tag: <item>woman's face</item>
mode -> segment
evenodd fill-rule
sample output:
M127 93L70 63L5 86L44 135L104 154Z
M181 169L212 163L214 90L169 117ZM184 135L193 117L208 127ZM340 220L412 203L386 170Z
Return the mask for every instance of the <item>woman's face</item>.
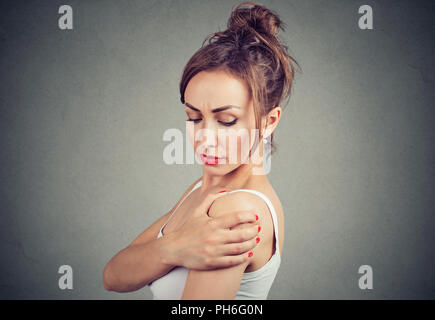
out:
M222 175L232 171L242 164L250 162L249 153L254 143L255 134L259 134L255 128L255 118L253 104L247 85L242 81L223 71L202 71L195 75L189 82L186 88L185 93L186 128L197 157L201 160L204 170L210 170L210 173Z

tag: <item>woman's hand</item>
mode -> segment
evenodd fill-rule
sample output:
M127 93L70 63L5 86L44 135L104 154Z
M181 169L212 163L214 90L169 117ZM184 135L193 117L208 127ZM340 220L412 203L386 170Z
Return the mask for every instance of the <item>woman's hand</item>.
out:
M165 263L185 267L189 269L205 270L235 266L244 262L249 259L248 253L257 245L256 238L259 231L258 222L258 216L252 211L242 211L229 213L217 218L210 218L207 213L214 200L226 194L227 193L211 193L205 197L201 204L197 207L185 223L179 229L164 236L168 240L165 248L167 260Z

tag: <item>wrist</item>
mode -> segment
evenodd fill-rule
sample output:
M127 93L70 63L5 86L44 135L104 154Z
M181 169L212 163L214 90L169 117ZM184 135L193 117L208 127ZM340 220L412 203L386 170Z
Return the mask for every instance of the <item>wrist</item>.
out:
M175 244L174 238L172 233L168 233L170 234L165 235L158 239L162 242L159 244L161 249L160 262L165 265L173 267L177 266L181 266L181 264L177 257L176 250L174 247L174 242Z

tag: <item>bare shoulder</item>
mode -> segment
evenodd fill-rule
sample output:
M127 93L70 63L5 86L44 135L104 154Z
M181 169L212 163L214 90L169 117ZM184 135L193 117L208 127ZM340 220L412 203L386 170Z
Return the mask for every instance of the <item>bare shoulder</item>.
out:
M168 213L171 214L174 210L179 204L189 193L193 188L202 178L203 177L200 177L190 185L178 200L176 203Z
M209 217L217 217L225 214L232 213L236 214L239 211L254 211L259 217L258 223L261 228L259 235L260 241L253 251L254 253L254 260L258 260L257 262L261 264L268 260L273 246L273 239L274 231L272 218L267 205L263 199L257 195L248 192L238 191L226 195L215 200L210 208L209 213Z
M253 194L247 192L237 191L239 192L230 193L226 195L215 200L211 206L209 212L209 216L214 217L226 214L232 212L248 210L249 212L250 210L258 212L259 218L265 217L268 212L267 206L263 200L259 197Z
M254 260L248 268L247 272L253 271L264 265L270 258L275 251L276 247L275 238L275 231L271 213L264 199L255 194L248 192L243 192L241 189L236 192L230 193L214 201L209 212L209 216L217 216L228 213L244 210L251 210L258 213L259 219L258 223L262 227L259 234L260 242L254 249ZM278 196L271 185L267 183L258 183L245 186L246 189L254 190L258 191L267 197L271 202L275 210L278 225L279 239L279 246L281 253L284 242L284 214L280 200Z
M175 205L173 206L171 210L162 216L146 229L133 240L129 245L129 246L146 243L156 238L162 226L169 218L172 214L174 210L179 204L193 188L202 178L201 176L200 178L190 185L189 187L179 199Z
M209 216L215 217L229 213L235 213L239 211L254 211L258 215L259 219L258 223L260 224L264 236L268 233L272 234L273 230L273 224L268 206L262 198L257 195L239 190L236 192L228 194L215 200L211 206L209 212Z

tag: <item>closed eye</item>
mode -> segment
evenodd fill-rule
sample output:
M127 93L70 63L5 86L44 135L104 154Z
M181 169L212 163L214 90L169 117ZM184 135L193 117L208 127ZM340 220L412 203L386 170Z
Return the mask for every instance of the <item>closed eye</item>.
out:
M234 125L237 121L237 118L231 121L232 122L228 122L218 121L218 122L226 126L230 126Z
M228 122L218 121L218 122L225 126L230 126L234 125L237 121L237 118L231 121L232 122ZM187 121L191 121L195 123L197 123L202 120L201 118L195 119L188 118L188 119L185 120Z
M185 120L187 121L191 121L195 123L199 122L199 121L203 119L198 118L200 119L192 119L188 118L188 119Z

